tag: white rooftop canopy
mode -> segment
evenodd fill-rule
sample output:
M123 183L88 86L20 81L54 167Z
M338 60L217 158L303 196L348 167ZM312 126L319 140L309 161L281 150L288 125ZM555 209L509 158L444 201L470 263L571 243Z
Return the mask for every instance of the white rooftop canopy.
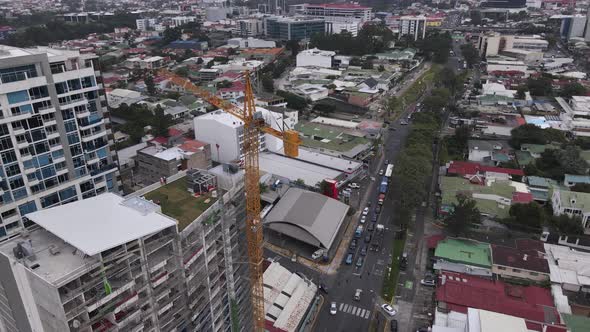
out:
M106 193L95 197L48 209L27 214L27 218L86 254L92 256L122 244L154 233L177 224L174 220L156 212L158 209L157 205L137 197L126 200L114 193Z

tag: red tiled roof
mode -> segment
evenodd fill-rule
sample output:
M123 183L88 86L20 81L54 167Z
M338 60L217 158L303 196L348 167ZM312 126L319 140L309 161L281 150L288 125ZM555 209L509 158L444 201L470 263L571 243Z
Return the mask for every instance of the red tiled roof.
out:
M439 242L445 239L447 237L444 235L440 234L438 235L433 235L429 237L426 239L428 248L431 249L435 249Z
M493 264L512 267L515 268L549 274L549 267L546 259L540 257L538 251L528 250L521 250L509 247L496 245L492 245L492 258Z
M158 136L149 141L150 142L155 142L161 144L166 144L168 143L168 139L162 136Z
M223 88L218 89L218 92L237 92L244 91L245 89L245 85L241 81L237 81L233 83L231 87Z
M449 175L450 174L469 175L480 173L489 172L493 172L507 174L511 175L524 176L524 172L522 170L488 166L472 162L458 161L451 161L450 165L447 171Z
M538 240L528 239L517 239L515 240L516 244L516 247L521 250L533 250L541 253L545 253L544 242Z
M525 119L521 117L517 117L516 120L518 124L518 125L522 125L526 124L526 120Z
M184 141L184 143L179 146L179 148L185 151L194 152L196 152L200 150L200 149L208 144L197 140L188 139Z
M524 204L532 202L534 198L533 197L532 193L516 192L514 192L513 195L512 199L512 203L520 203Z
M170 137L179 136L183 135L183 132L177 129L173 128L169 128L168 133L168 134Z
M560 318L554 306L550 290L535 286L518 286L508 285L500 281L493 281L469 275L454 273L444 271L445 282L440 284L436 291L436 299L441 302L445 302L450 310L466 313L468 307L491 311L523 318L530 321L536 322L555 323L559 324Z

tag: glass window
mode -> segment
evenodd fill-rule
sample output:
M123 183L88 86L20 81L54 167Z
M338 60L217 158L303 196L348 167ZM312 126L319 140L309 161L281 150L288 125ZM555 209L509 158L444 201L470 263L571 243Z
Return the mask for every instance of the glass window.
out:
M108 153L106 148L102 148L98 150L97 149L96 153L99 158L103 158L107 157Z
M41 142L37 143L34 145L36 153L37 154L41 154L49 151L49 147L47 142L45 141L46 142Z
M70 147L71 154L72 156L76 156L82 154L82 149L80 144L77 144Z
M38 167L38 162L37 160L33 158L34 159L28 160L23 162L25 169L29 169Z
M64 156L64 152L63 150L60 150L52 152L52 157L53 159L57 159L62 157Z
M7 177L9 177L17 175L21 173L21 172L20 168L18 164L12 164L14 165L5 166L5 173Z
M7 99L8 97L9 104L14 104L26 101L30 100L29 99L28 91L26 90L22 90L20 91L12 92L7 94Z
M52 164L51 166L46 167L41 169L42 174L44 179L46 179L55 176L56 173L55 168Z
M5 136L10 134L8 127L6 124L0 124L0 136Z
M45 98L49 96L47 86L38 86L40 87L36 87L29 89L29 94L32 100L33 99Z
M14 148L13 147L11 137L2 137L4 138L0 138L0 151L1 151Z
M17 157L15 152L13 151L15 150L9 150L11 151L4 152L0 154L1 159L4 164L8 164L17 161Z
M14 178L9 181L10 186L13 190L24 186L24 182L23 178L19 176L19 177Z
M90 76L82 78L82 87L84 88L88 88L96 85L95 82L95 80L93 76Z
M30 201L32 202L29 202L19 205L19 211L22 217L23 216L27 214L30 213L37 211L37 207L36 206L35 201Z
M46 154L40 155L36 158L38 158L39 166L44 167L42 166L46 166L52 163L52 159L50 154L48 153Z
M68 132L76 131L77 129L76 125L75 120L68 120L70 121L65 121L64 123L66 131L66 132L70 133Z
M34 185L30 187L33 194L45 190L45 187L43 183L38 183L40 184Z
M68 92L68 88L66 82L58 82L60 83L56 83L55 86L57 94L62 94Z
M52 205L59 203L59 198L57 193L54 193L52 194L41 198L41 204L42 208L46 208Z
M73 110L69 109L68 109L60 111L62 112L62 116L64 120L66 120L74 118L74 114Z
M59 196L62 201L73 197L77 195L76 190L74 186L67 188L59 192Z
M31 132L31 136L33 140L33 142L36 142L42 140L46 138L46 135L45 130L41 129L37 129L32 131Z
M77 157L72 158L74 166L74 168L76 168L81 167L85 165L84 160L85 159L81 156Z
M73 91L81 89L81 87L82 87L79 79L73 79L68 81L68 86L70 91Z
M69 133L71 134L67 134L67 137L69 145L75 144L79 142L80 142L79 136L78 133Z
M24 198L28 196L26 188L21 188L13 191L13 196L15 200L18 200Z

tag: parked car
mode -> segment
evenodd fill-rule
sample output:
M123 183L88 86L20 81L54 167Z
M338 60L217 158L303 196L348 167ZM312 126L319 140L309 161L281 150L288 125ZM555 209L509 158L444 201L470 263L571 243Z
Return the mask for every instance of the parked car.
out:
M389 160L387 158L385 161L385 165L388 165L389 164Z
M375 214L379 214L381 211L381 205L377 205L375 208Z
M422 279L421 280L421 284L425 286L434 287L436 286L436 277L435 277L431 275L427 275Z
M353 260L353 254L351 253L349 253L346 258L346 263L347 265L351 265Z
M367 252L367 247L365 246L364 245L361 249L360 253L362 256L366 256Z
M387 304L382 304L381 307L385 312L391 316L395 316L397 312L392 306L386 303Z
M370 234L369 234L365 236L364 241L366 243L370 243L372 239L372 235Z
M358 189L361 187L356 183L349 183L348 186L349 188L354 189Z
M356 264L356 266L360 268L363 265L364 259L363 257L358 257Z
M357 245L357 240L355 239L354 238L351 242L349 248L350 246L350 250L355 250Z
M407 253L404 252L400 258L399 257L400 265L400 269L401 271L405 271L407 267Z
M318 288L326 294L328 294L328 289L326 285L322 283L319 283L319 284Z
M363 224L366 222L366 217L364 214L362 217L361 215L360 223Z
M402 125L408 125L408 122L404 120L401 120L400 123Z
M363 210L362 215L366 216L367 214L368 216L369 211L369 207L365 207Z
M335 315L337 312L337 307L336 302L331 302L330 309L330 313L331 315Z
M371 219L371 222L375 223L377 220L378 216L375 214L374 214Z
M392 319L390 323L390 331L393 332L397 332L398 330L398 324L397 320L393 319Z
M379 175L382 176L383 176L384 172L384 170L382 169L380 170L379 171Z
M375 228L374 225L374 223L372 223L368 225L367 230L369 232L373 232Z

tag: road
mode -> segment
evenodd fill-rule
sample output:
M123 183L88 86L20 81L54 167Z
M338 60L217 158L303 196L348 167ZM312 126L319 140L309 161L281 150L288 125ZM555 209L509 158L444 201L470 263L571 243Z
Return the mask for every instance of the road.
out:
M326 304L319 314L314 331L321 332L356 331L367 331L373 314L382 324L385 318L378 306L384 303L380 297L384 274L392 259L391 254L393 233L395 229L392 218L393 214L393 204L386 204L378 217L377 223L384 225L385 229L383 236L382 246L378 252L368 250L369 246L364 242L364 238L369 232L365 231L358 241L358 245L355 251L352 265L342 264L336 274L330 277L325 277L321 281L328 286L329 292L325 294ZM382 154L379 158L370 164L369 175L360 185L364 189L364 193L368 192L367 199L361 202L360 209L370 204L370 210L365 227L369 224L372 216L377 205L378 185L380 181L379 170L385 169L385 161L393 162L401 150L409 131L409 126L400 125L397 121L391 125L397 130L388 130L385 134ZM361 267L355 266L363 246L367 246L367 254ZM330 302L336 302L338 312L335 316L329 315ZM361 301L355 301L353 297L356 289L362 289ZM410 86L419 75L410 75L405 87ZM378 240L378 234L373 234L372 244ZM402 93L406 89L402 89L398 94ZM407 109L402 118L407 115Z

